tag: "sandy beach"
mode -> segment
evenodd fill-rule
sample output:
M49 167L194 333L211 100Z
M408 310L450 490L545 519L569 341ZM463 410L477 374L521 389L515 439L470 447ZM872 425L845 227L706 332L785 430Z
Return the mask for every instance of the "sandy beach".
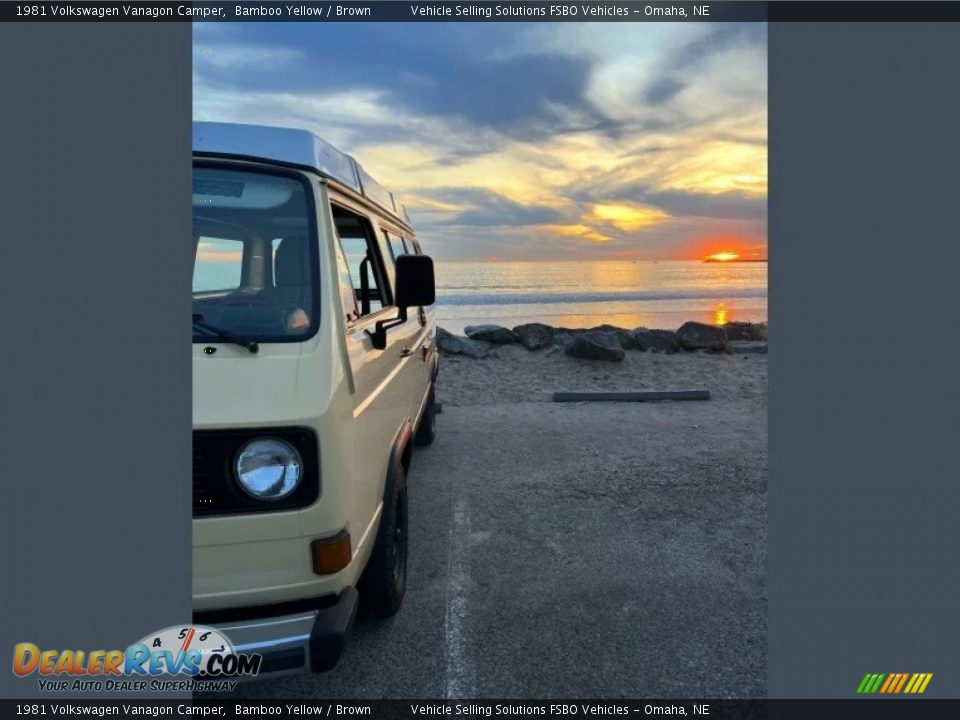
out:
M623 362L594 361L568 357L558 348L529 351L519 345L507 345L494 348L487 358L472 358L459 355L443 355L437 398L446 405L457 406L526 402L552 402L552 392L569 391L617 391L705 389L711 392L712 402L735 412L735 406L744 403L753 409L766 411L767 359L765 354L727 354L698 352L669 354L649 352L627 351ZM765 427L757 426L757 434L765 437Z

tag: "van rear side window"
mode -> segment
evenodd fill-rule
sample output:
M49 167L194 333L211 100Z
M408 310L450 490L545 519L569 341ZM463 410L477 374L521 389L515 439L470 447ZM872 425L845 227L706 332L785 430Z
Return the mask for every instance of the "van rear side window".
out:
M395 233L387 231L383 231L394 260L394 262L399 255L407 254L407 249L403 238Z

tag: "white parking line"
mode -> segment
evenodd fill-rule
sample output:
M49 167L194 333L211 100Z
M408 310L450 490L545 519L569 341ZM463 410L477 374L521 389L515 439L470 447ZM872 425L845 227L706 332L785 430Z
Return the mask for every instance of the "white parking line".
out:
M470 520L466 500L458 497L455 504L449 537L447 579L445 589L445 620L444 627L446 666L446 682L445 695L447 699L467 699L475 697L475 678L467 656L465 631L467 608L467 596L469 580L468 557L470 538Z

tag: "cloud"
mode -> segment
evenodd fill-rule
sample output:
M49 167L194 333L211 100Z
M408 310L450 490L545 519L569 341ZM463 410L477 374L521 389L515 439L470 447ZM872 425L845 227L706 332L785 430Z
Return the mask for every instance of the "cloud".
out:
M446 217L445 221L454 226L511 227L535 225L559 222L564 219L564 214L557 209L549 206L523 204L491 191L477 188L441 188L428 191L415 207L424 208L445 213Z
M684 216L732 219L765 219L767 215L767 204L765 196L750 196L742 192L736 191L713 194L693 193L678 191L665 191L663 192L650 192L645 195L646 200L672 214Z
M710 194L701 192L677 190L658 190L644 183L627 184L601 191L589 187L577 195L578 199L589 202L604 198L608 200L631 203L642 203L658 209L671 216L731 219L765 219L767 215L767 205L766 196L761 194L751 195L742 191L732 191Z
M403 33L390 24L246 23L219 25L194 25L194 118L308 128L351 154L407 204L424 242L435 242L439 257L464 258L620 257L678 257L705 238L725 234L763 245L766 239L766 28L763 24L599 23L404 24Z
M562 213L548 207L526 206L512 202L502 197L498 202L492 203L486 206L467 211L456 216L453 220L453 224L469 226L511 226L534 225L555 222L563 219Z
M648 85L644 92L644 100L649 103L656 105L663 104L671 100L685 88L687 84L675 77L664 77L655 80Z
M527 139L610 121L585 95L592 69L590 58L559 53L504 56L492 50L501 44L518 42L522 30L509 24L481 27L405 23L402 34L393 26L378 24L339 24L334 32L312 24L245 23L231 33L197 42L195 77L227 87L249 91L287 92L310 96L320 92L366 89L375 89L384 95L384 105L404 112L439 117L456 117L475 127L493 129L506 136ZM299 61L298 72L284 72L292 58Z
M622 204L596 204L591 209L591 218L598 222L606 223L619 230L626 232L634 232L661 223L670 217L662 209L654 207Z
M611 237L600 232L589 226L581 224L573 224L569 225L562 225L544 226L543 231L549 234L567 237L583 238L596 243L605 243L610 241Z

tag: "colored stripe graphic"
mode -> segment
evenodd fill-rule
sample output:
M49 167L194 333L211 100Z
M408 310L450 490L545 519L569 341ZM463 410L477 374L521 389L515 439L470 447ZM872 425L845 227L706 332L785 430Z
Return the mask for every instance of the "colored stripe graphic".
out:
M908 674L906 673L901 673L899 681L896 687L892 692L896 693L900 693L904 685L907 680Z
M866 673L855 691L859 694L901 694L923 694L933 677L933 673Z
M902 679L903 673L893 673L890 677L890 681L888 685L884 691L891 694L896 692L896 689Z
M880 686L886 675L881 673L868 673L861 682L857 692L861 694L871 694L876 693Z

